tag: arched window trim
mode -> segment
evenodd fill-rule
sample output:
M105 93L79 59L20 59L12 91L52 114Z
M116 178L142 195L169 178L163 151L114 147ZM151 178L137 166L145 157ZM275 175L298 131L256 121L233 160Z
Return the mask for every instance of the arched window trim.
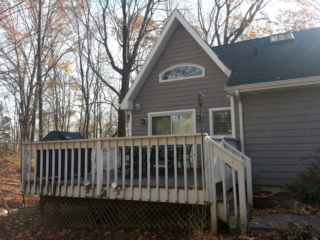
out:
M205 68L203 66L195 64L187 63L181 63L183 64L179 64L173 65L169 67L162 71L159 75L159 82L168 82L181 80L197 78L204 77L205 75ZM180 67L181 66L189 66L196 67L202 69L202 73L201 75L186 77L177 78L173 79L162 80L162 75L171 69L178 67Z

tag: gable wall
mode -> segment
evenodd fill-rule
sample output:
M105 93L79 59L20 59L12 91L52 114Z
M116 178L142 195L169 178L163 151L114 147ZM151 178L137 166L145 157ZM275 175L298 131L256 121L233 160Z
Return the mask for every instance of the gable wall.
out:
M252 169L257 179L257 183L263 185L282 185L286 183L290 183L289 179L295 178L297 174L303 172L307 166L310 166L310 161L298 161L302 158L315 152L320 146L320 99L319 88L305 89L267 93L263 93L252 95L243 95L244 136L245 138L245 152L252 160Z
M148 112L155 112L176 110L189 109L196 109L196 113L199 114L199 109L197 97L200 92L204 94L204 102L202 110L203 114L203 131L209 133L209 121L208 108L217 107L225 107L230 105L226 101L226 94L224 87L227 81L227 77L182 26L179 24L176 30L154 68L136 98L134 104L141 103L141 111L132 110L132 136L141 136L148 135L148 124L140 125L140 118L148 118ZM159 73L170 66L182 63L191 63L200 65L205 67L205 77L197 78L186 80L173 81L164 83L159 83ZM196 122L197 132L200 132L200 122Z

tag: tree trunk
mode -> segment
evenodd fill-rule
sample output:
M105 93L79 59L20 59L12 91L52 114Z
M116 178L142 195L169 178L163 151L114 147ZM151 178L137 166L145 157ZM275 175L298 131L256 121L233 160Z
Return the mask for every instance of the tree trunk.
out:
M118 111L118 137L126 137L126 111L119 108ZM119 98L119 103L121 103L129 89L129 79L130 73L126 73L126 71L122 76L122 85Z
M41 140L43 137L43 118L42 120L43 115L43 111L42 94L43 88L42 83L43 85L42 81L41 76L42 78L42 67L41 56L42 50L41 45L42 47L41 36L41 20L42 8L42 4L41 0L39 0L39 4L38 25L38 30L37 49L37 74L38 94L39 114L39 139L37 140Z

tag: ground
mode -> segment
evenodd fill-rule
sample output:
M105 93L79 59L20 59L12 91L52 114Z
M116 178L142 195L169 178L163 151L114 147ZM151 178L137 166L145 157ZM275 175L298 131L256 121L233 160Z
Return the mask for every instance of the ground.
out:
M263 215L285 214L289 214L310 215L320 215L320 206L316 204L306 204L305 203L304 208L299 207L299 205L294 203L292 207L288 207L286 204L291 197L290 194L286 193L279 193L274 195L274 207L272 208L260 209L253 209L252 212L252 217Z
M190 240L203 240L230 239L234 240L239 239L249 239L249 237L241 236L234 236L228 235L227 228L223 228L217 238L199 229L140 229L118 228L73 228L67 229L44 226L41 222L38 211L38 204L39 200L37 196L27 195L26 198L27 208L22 208L22 197L19 189L20 173L6 173L0 172L0 184L5 201L11 210L15 210L10 216L0 216L0 240L5 239L91 239L140 240L156 239L167 240L181 239ZM286 202L291 197L287 194L276 194L275 199L275 207L266 209L253 209L252 216L252 220L259 224L259 216L266 215L286 214L309 215L320 215L320 207L316 205L305 205L304 209L296 205L290 208L286 206ZM0 212L6 209L0 197ZM267 239L260 236L252 239Z
M22 207L22 195L19 189L20 185L20 173L12 172L8 172L0 171L0 190L1 190L5 200L7 204L11 210L18 209ZM39 201L39 196L27 195L25 198L28 207L29 206L33 206L37 205ZM5 206L0 195L0 213L6 210Z

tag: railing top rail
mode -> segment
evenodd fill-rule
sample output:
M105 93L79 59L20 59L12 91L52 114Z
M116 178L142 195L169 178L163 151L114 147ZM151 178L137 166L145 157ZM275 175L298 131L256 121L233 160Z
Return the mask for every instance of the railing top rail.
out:
M251 162L251 158L250 158L241 152L237 149L235 148L231 145L225 141L223 139L223 144L229 147L230 148L242 157Z
M218 140L231 139L229 140L240 141L236 138L235 138L227 136L212 136L209 138L213 139Z
M27 142L23 143L23 145L35 145L40 144L38 145L45 144L66 143L79 142L87 142L106 141L120 141L127 140L146 139L162 139L167 138L165 139L175 138L194 137L208 136L208 134L206 133L200 134L202 133L199 133L195 134L188 134L170 135L166 135L148 136L144 136L124 137L109 138L89 139L80 139L68 140L48 141Z
M228 155L233 159L235 160L242 165L244 165L244 161L240 158L237 155L233 154L227 150L222 146L213 140L209 137L207 137L206 136L205 141L207 141L211 143L217 148L223 151L224 151L224 153ZM224 159L222 158L220 159L228 164L232 164L230 163L229 163L227 159Z

